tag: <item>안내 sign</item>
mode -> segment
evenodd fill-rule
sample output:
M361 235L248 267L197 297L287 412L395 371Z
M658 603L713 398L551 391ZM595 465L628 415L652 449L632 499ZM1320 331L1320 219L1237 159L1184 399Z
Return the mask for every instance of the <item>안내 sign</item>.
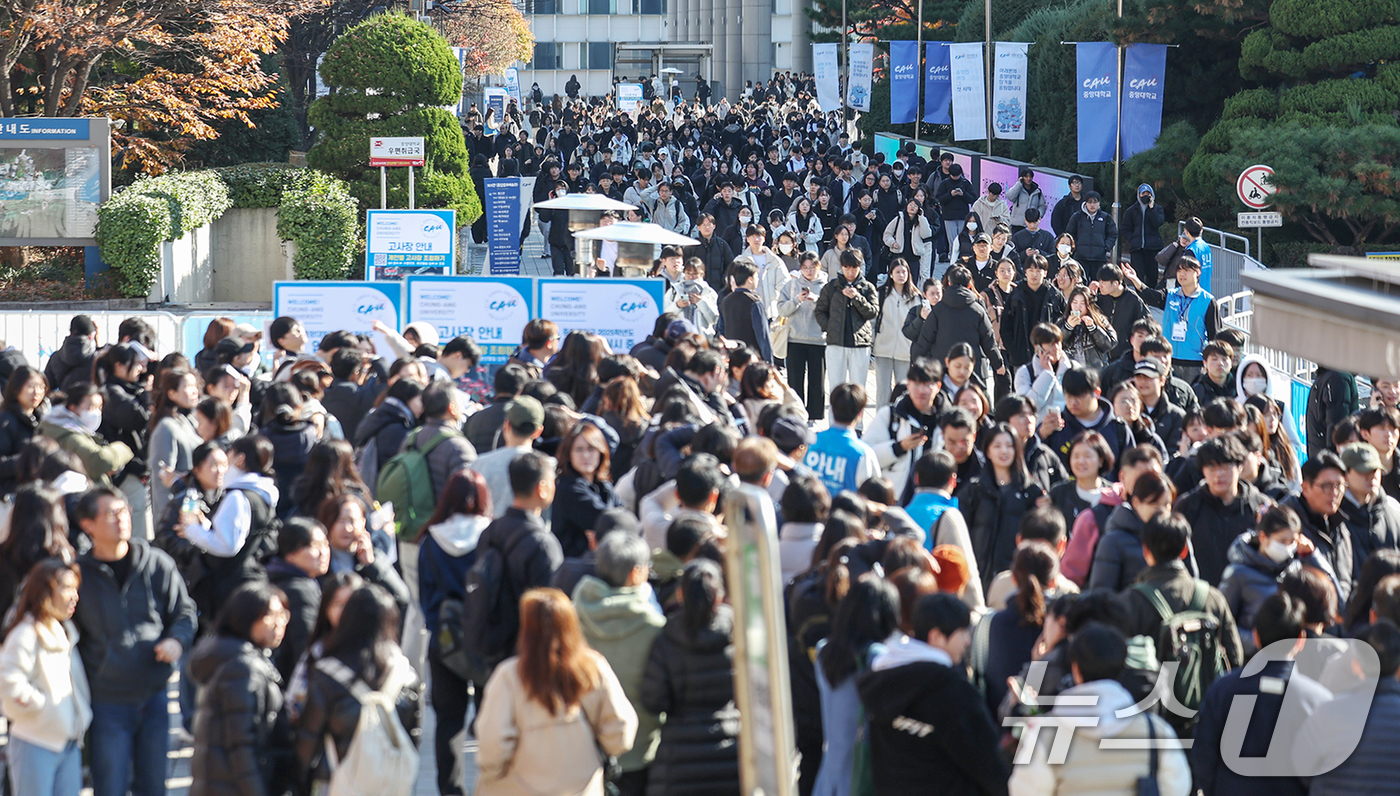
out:
M544 278L539 280L540 299L537 316L551 319L559 325L561 337L574 330L589 331L605 338L614 353L626 353L650 334L661 311L663 288L661 279L566 279Z
M521 343L523 328L534 315L534 280L529 277L490 277L412 276L407 279L406 322L425 321L433 325L444 342L461 335L469 335L480 345L482 366L503 365Z
M447 275L452 273L456 249L455 210L368 210L367 217L366 277L371 280L397 280L411 275L432 274Z
M308 336L308 351L315 351L323 337L332 332L344 330L359 334L371 334L378 352L391 351L383 336L373 332L373 322L377 320L394 329L398 329L402 302L402 284L394 282L291 281L274 283L274 317L292 316L302 323Z

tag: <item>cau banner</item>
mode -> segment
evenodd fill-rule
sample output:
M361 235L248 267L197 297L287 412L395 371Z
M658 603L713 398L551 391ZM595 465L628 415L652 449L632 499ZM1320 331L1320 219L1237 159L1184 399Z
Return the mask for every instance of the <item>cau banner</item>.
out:
M995 46L993 81L993 125L995 138L1010 140L1024 140L1026 136L1026 117L1028 70L1028 43L998 42Z
M1077 69L1076 75L1078 160L1082 163L1105 162L1114 158L1117 117L1116 49L1114 44L1103 42L1081 42L1076 45Z
M840 81L837 44L833 43L813 43L814 74L818 103L823 113L839 110L841 106L840 97Z
M914 41L891 41L890 46L890 96L891 124L903 124L912 123L916 120L919 88L918 43Z
M1161 131L1165 64L1167 47L1159 44L1131 44L1126 47L1124 71L1124 88L1121 123L1121 157L1125 160L1152 147Z
M873 72L873 44L868 42L852 43L849 49L849 75L850 85L848 89L847 105L851 108L864 112L870 112L870 95Z
M933 124L948 125L952 124L951 108L951 82L949 48L947 42L931 42L926 44L926 53L923 122Z

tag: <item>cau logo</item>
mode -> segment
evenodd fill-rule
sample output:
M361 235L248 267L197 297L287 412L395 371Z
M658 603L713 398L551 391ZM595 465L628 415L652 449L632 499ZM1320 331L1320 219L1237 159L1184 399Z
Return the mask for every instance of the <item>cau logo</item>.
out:
M1098 78L1088 78L1083 81L1083 88L1088 89L1094 89L1111 85L1112 78L1106 75Z
M1152 77L1134 79L1129 82L1130 89L1140 89L1156 87L1158 84L1158 78L1154 76Z
M386 298L381 295L371 294L367 294L360 297L356 302L356 314L362 316L370 316L389 311L389 304Z
M518 293L512 290L498 289L490 293L487 299L487 308L488 314L492 319L502 321L507 320L516 313L521 305L521 299Z
M634 290L626 290L618 298L615 307L620 316L627 320L633 320L646 311L652 306L652 298L645 293Z

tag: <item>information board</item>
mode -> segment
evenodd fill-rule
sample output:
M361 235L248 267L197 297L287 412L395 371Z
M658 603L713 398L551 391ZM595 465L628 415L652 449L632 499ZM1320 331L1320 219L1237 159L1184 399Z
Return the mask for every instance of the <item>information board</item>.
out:
M455 210L368 210L367 218L366 277L371 280L399 280L408 276L428 274L447 275L452 273L456 250Z
M309 281L274 282L273 301L274 317L292 316L302 323L308 336L308 351L315 351L323 337L331 332L343 330L359 334L372 334L376 350L383 355L392 350L383 336L373 332L373 322L377 320L394 329L400 328L403 285L397 282Z
M663 284L661 279L591 279L543 278L539 281L539 300L537 316L550 319L559 325L561 336L575 330L584 330L603 336L615 353L625 353L651 334L663 302Z
M489 178L485 180L485 195L482 199L484 212L487 220L487 235L491 275L519 274L522 224L521 211L521 180L517 177L500 178Z
M110 122L106 119L13 118L0 120L0 246L96 246L97 207L110 196Z
M520 345L524 327L535 314L535 283L530 277L490 277L412 276L406 281L405 323L425 321L433 325L444 342L461 335L469 335L481 346L481 364L489 367L502 365Z

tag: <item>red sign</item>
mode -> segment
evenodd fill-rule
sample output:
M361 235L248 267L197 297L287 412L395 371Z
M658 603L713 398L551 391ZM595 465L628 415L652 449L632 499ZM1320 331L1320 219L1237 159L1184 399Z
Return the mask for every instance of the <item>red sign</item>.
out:
M376 137L370 139L370 167L424 166L425 162L424 138L420 137Z
M1277 192L1277 187L1270 182L1266 182L1266 178L1273 175L1273 169L1265 165L1253 165L1243 171L1237 180L1237 193L1241 201L1249 208L1257 210L1267 207L1272 202L1272 195Z

